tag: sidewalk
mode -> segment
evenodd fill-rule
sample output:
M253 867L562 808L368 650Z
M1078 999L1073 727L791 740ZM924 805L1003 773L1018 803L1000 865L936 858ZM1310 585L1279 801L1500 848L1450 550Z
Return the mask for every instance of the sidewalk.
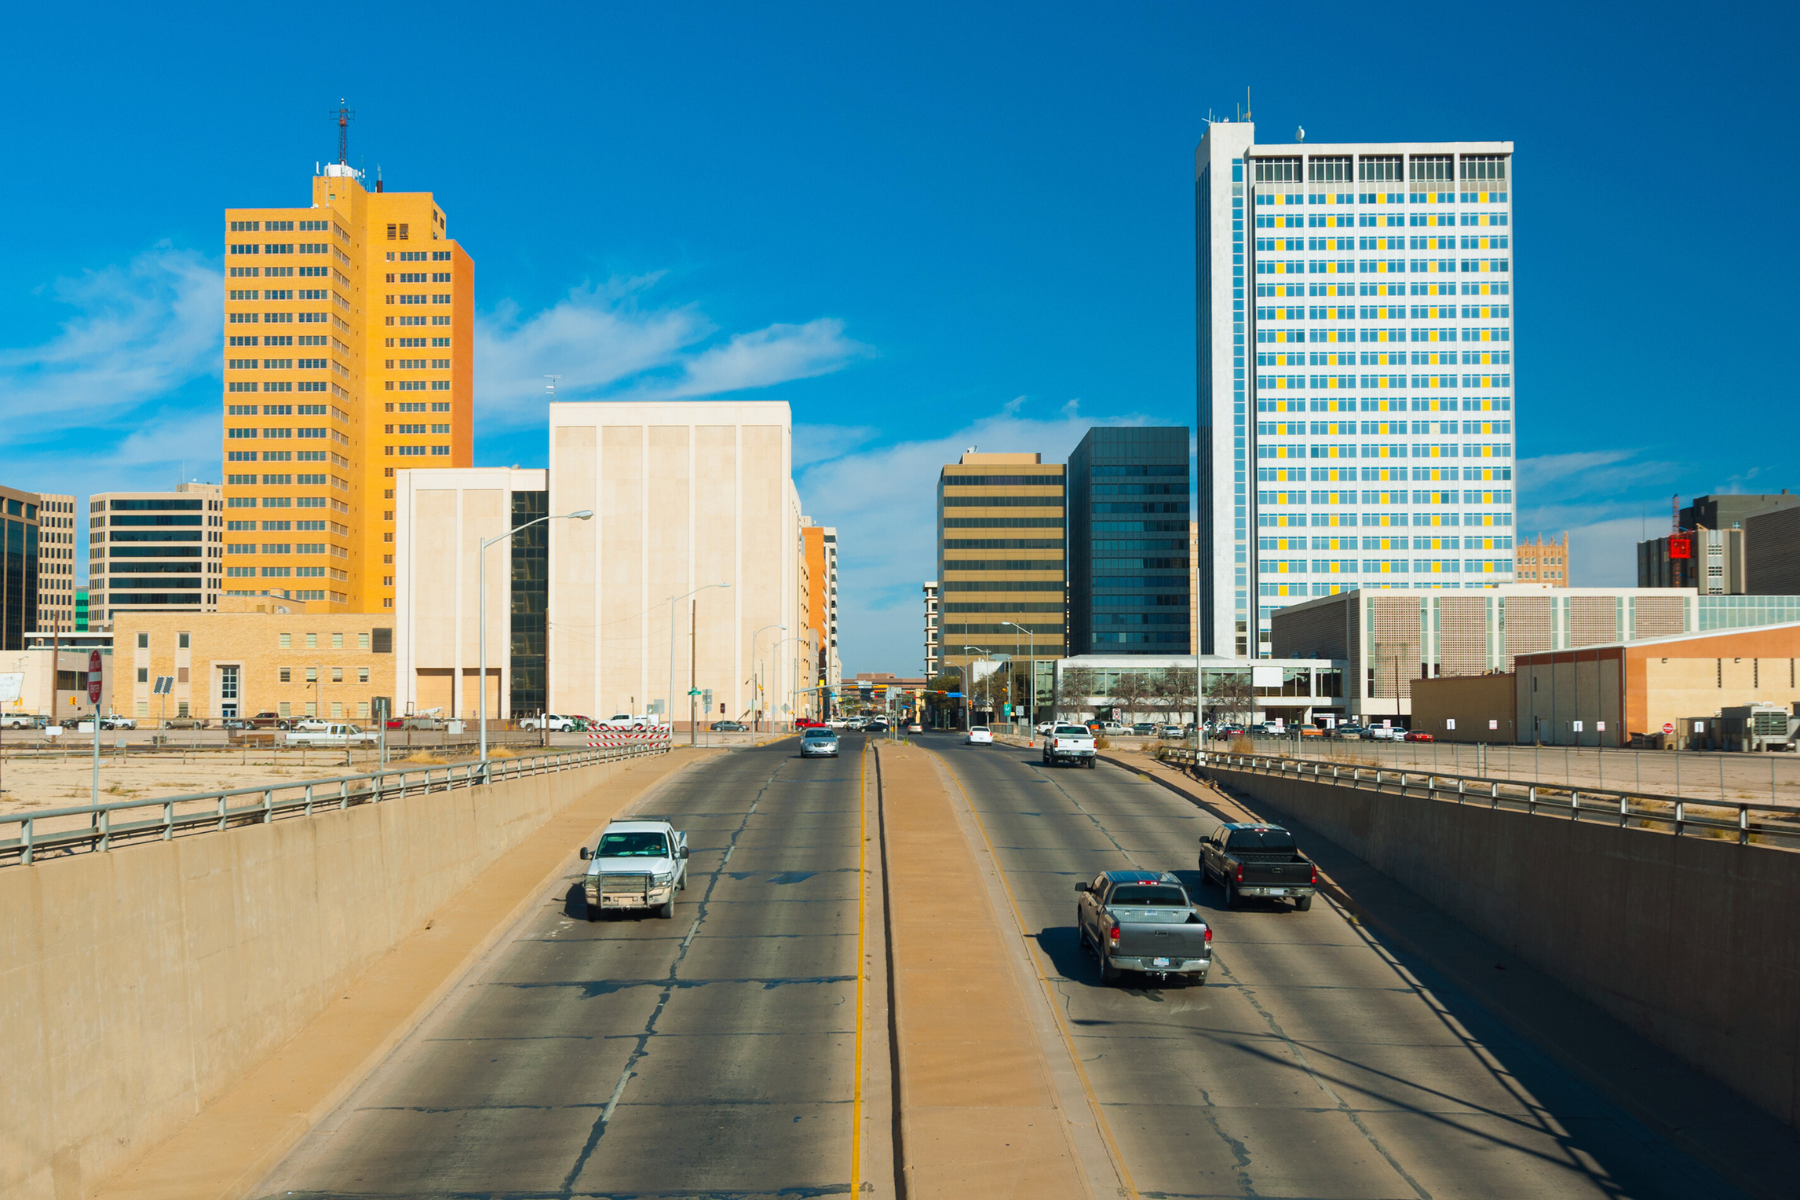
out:
M878 748L891 908L889 913L894 969L904 1164L909 1197L1015 1197L1026 1200L1086 1197L1088 1193L1007 946L993 907L977 884L982 872L933 756L914 745L882 745Z

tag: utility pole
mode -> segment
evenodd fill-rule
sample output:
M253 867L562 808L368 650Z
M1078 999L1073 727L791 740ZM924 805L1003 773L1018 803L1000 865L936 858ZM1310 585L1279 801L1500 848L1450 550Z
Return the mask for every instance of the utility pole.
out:
M696 647L696 618L697 600L690 599L690 746L697 745L697 722Z

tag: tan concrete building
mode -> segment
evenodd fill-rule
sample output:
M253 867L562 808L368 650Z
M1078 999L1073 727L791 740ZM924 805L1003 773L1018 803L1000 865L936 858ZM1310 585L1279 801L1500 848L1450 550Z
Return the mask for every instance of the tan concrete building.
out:
M1559 542L1540 534L1535 541L1520 537L1515 544L1515 560L1516 580L1521 583L1540 583L1553 587L1568 587L1570 583L1568 559L1569 536L1566 531Z
M472 718L479 716L480 638L479 544L547 516L548 471L501 468L462 468L397 472L395 479L396 712L438 711L445 716ZM527 715L545 711L545 608L548 576L547 529L540 523L486 549L487 693L489 718Z
M89 627L106 630L123 613L158 611L215 612L224 587L225 505L221 484L181 483L172 491L103 492L89 495ZM291 537L292 519L264 524L283 526L283 537Z
M118 616L114 632L115 709L123 714L150 719L161 718L163 700L151 692L156 676L172 676L175 684L167 700L168 716L200 716L212 721L270 711L293 717L308 715L367 722L376 698L395 696L392 614L308 612L305 604L269 597L225 599L214 613L125 611Z
M691 652L693 686L713 692L712 717L789 716L813 694L796 694L806 679L800 647L806 618L800 588L802 546L800 501L791 479L791 413L785 401L560 402L549 406L549 514L593 509L594 520L549 522L548 709L594 715L671 710L685 722ZM690 603L695 634L689 645Z
M81 573L77 559L77 496L40 493L38 498L39 518L39 563L37 620L39 628L73 630L75 626L76 589Z

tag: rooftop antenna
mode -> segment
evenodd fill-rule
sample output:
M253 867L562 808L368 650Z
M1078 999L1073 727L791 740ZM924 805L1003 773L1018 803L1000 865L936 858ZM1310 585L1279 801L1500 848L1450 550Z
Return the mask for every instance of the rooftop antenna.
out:
M347 165L347 125L354 116L353 111L347 108L346 100L341 98L339 108L332 114L337 117L339 161L340 165Z
M557 385L560 379L560 375L546 375L543 377L550 381L547 385L546 390L549 395L549 402L556 402L556 391Z
M1305 139L1305 131L1303 127L1297 127L1296 134L1296 141L1303 143Z
M1252 119L1251 98L1251 90L1249 86L1246 87L1246 99L1244 107L1244 120L1248 121Z

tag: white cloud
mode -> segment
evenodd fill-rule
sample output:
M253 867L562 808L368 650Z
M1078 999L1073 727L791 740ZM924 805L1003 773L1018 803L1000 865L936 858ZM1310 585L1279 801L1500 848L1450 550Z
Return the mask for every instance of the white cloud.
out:
M559 375L558 399L657 399L697 397L772 386L835 371L870 351L844 335L843 321L823 317L800 325L778 324L732 336L720 345L704 345L718 330L693 304L653 308L643 303L662 276L652 275L577 288L552 307L526 316L510 301L478 320L475 345L478 419L488 426L534 425L542 421L548 375Z
M1095 422L1064 411L1065 416L1039 421L1007 411L935 437L862 450L861 430L823 433L803 427L795 432L796 441L820 448L842 443L844 452L820 457L798 472L798 487L816 520L838 527L840 562L840 640L846 675L859 670L890 670L905 676L923 669L923 616L920 585L936 572L935 494L939 470L973 444L991 452L1041 452L1044 462L1062 463ZM1127 425L1145 423L1146 418L1128 415L1101 423Z
M67 433L66 421L42 421L42 414L56 411L89 427L116 425L141 404L164 397L190 381L219 371L221 275L200 255L161 243L121 266L113 266L56 282L50 290L55 300L77 310L54 337L40 345L0 350L0 419L7 420L10 443L56 441Z

